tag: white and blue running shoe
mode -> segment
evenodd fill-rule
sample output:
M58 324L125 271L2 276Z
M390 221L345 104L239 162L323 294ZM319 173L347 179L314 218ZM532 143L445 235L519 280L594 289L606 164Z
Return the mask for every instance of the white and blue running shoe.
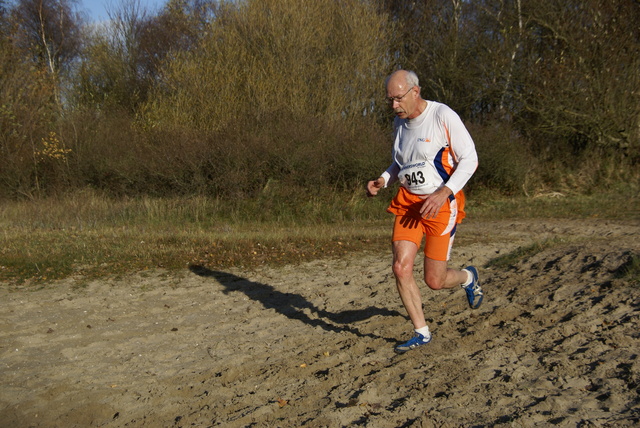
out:
M483 299L483 291L480 284L477 271L475 267L470 266L464 269L465 270L471 273L473 278L471 283L468 285L462 285L462 287L466 293L470 308L475 309L479 308L482 303Z
M421 334L416 332L414 336L408 341L400 345L396 346L395 351L398 353L403 353L420 346L428 344L431 340L431 334L427 337Z

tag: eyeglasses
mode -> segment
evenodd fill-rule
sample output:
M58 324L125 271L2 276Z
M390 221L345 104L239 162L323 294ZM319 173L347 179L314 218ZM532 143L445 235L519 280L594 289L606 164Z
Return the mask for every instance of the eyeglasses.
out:
M401 102L404 97L414 88L412 86L404 95L397 97L386 97L385 99L389 105L393 104L394 101Z

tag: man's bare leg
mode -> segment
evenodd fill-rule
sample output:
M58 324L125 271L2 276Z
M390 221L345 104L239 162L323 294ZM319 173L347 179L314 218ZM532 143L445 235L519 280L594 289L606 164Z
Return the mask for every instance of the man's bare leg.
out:
M393 241L393 270L396 280L396 285L401 299L406 309L415 330L426 326L426 322L423 309L420 291L414 277L414 264L418 249L415 243L408 241Z
M447 261L440 261L425 257L424 260L424 279L428 287L434 290L447 289L459 286L464 283L469 279L468 273L465 271L453 269L447 267Z
M463 270L459 270L447 268L447 262L435 260L425 257L424 278L427 285L434 290L447 289L462 285L466 293L468 302L472 309L477 309L482 303L484 294L479 282L477 271L472 265Z

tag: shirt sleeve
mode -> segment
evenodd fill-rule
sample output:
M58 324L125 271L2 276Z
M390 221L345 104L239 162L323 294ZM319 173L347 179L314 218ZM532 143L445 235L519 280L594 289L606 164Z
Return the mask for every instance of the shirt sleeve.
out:
M400 166L394 160L390 166L380 176L384 178L385 182L384 188L385 188L399 180L398 179L398 175L400 171ZM398 117L394 118L393 128L394 140L397 138L398 127L400 126L401 121ZM392 156L393 158L393 151Z
M461 190L475 172L478 166L478 157L473 140L459 116L450 108L443 105L440 111L441 118L449 143L454 159L457 165L453 173L445 185L455 194Z
M385 184L384 186L385 188L397 181L397 177L400 170L399 165L395 162L393 162L387 169L386 171L381 174L381 175L385 180Z

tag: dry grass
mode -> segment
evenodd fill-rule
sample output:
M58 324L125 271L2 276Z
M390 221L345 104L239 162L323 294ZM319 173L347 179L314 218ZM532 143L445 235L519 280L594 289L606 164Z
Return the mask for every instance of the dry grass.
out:
M478 190L470 196L470 209L475 219L511 218L579 218L626 219L640 219L640 191L637 186L629 185L620 186L609 189L602 189L589 194L584 194L568 191L564 192L552 191L537 192L528 196L510 196L496 195L488 191Z
M387 198L366 199L361 189L305 201L278 201L271 197L228 203L209 198L113 199L86 191L60 198L4 203L0 211L0 281L31 284L76 275L96 277L157 268L176 270L195 264L218 268L237 266L252 268L265 264L288 264L325 257L339 257L354 251L388 251L391 220L385 209ZM485 195L470 195L468 214L475 220L502 218L585 218L591 217L637 219L639 212L637 198L630 201L617 192L590 196L548 195L535 198L489 198Z
M340 256L350 251L364 250L371 245L388 245L389 219L385 219L381 202L371 201L371 206L379 206L380 219L370 218L363 220L369 210L360 210L366 200L352 196L337 197L333 202L310 201L306 206L298 204L295 212L283 204L260 211L260 199L236 205L206 198L162 199L141 198L114 200L87 191L62 198L5 203L0 212L0 223L4 232L0 237L0 281L35 283L77 275L91 277L117 274L160 267L172 270L184 268L191 264L204 264L215 267L234 266L255 267L262 264L287 264L322 257ZM349 213L359 211L360 219L351 218Z

